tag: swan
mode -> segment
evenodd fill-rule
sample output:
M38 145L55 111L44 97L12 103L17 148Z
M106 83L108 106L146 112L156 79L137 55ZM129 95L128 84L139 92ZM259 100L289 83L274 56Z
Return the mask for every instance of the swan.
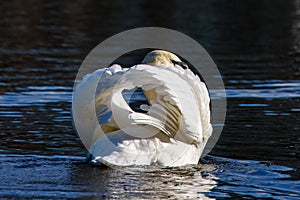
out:
M107 68L99 69L92 73L86 75L77 86L72 98L72 111L81 121L76 129L84 130L87 134L81 134L81 139L89 151L87 158L91 164L104 164L110 166L155 165L172 167L198 163L207 141L212 133L212 127L210 122L209 93L204 83L189 68L179 57L172 53L164 50L155 50L148 53L140 63L129 68L123 68L119 65L115 64ZM89 95L88 92L93 84L97 85L95 95ZM97 121L93 121L91 116L96 113ZM132 106L132 102L140 102L137 106Z

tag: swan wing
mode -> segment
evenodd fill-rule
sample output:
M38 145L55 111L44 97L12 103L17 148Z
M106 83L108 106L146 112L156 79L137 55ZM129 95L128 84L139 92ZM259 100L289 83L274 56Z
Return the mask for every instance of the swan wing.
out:
M150 91L154 92L148 100L151 105L147 114L159 120L165 124L164 127L170 134L169 136L174 138L183 142L189 143L193 142L198 143L202 141L206 137L203 133L203 129L210 129L206 127L211 127L209 120L209 98L207 90L205 86L196 75L195 75L190 71L175 67L158 67L146 65L139 65L132 67L127 71L125 75L127 79L133 82L133 84L143 89L147 97L147 92ZM136 118L135 123L146 124L151 122L146 120L140 121ZM208 119L203 119L208 116Z
M104 133L103 130L108 127L98 128L99 124L109 124L108 126L117 129L113 120L111 111L108 105L111 97L111 93L113 90L113 86L117 84L120 78L125 73L126 69L122 69L119 65L110 66L112 67L97 70L91 74L85 75L82 81L76 86L72 99L72 108L73 120L76 121L76 129L79 134L82 141L88 149L94 141L102 134Z

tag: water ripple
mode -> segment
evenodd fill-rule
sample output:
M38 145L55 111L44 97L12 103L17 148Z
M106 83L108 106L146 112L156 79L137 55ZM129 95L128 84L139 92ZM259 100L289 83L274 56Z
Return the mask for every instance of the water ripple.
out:
M130 167L111 169L104 167L92 167L84 162L84 157L74 156L65 156L13 155L0 155L1 166L0 171L0 178L4 184L0 188L0 197L7 197L11 195L15 197L48 198L76 198L89 197L138 199L163 199L167 198L186 199L204 198L208 199L223 198L236 198L244 196L251 198L293 198L300 197L300 181L296 180L288 180L290 172L294 169L283 166L255 161L239 160L210 156L203 160L206 164L172 168L144 167Z
M24 106L32 104L41 103L64 102L71 102L72 91L72 87L56 86L29 86L25 88L20 87L16 88L19 92L7 92L0 96L0 106ZM266 89L226 89L226 98L263 98L267 99L286 98L300 98L300 82L296 83L291 83L259 84L259 86L270 87ZM219 99L224 98L223 91L219 90L210 90L210 94L212 99ZM140 93L134 96L141 98L140 99L144 100ZM281 85L283 87L277 87ZM258 106L263 106L261 105L255 105Z

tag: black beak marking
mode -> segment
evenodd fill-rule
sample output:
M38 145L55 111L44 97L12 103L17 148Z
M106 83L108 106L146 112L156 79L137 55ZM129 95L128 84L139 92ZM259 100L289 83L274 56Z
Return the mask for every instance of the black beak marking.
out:
M178 65L184 69L188 69L188 65L185 63L181 61L179 61L171 60L171 61L175 66L175 64Z

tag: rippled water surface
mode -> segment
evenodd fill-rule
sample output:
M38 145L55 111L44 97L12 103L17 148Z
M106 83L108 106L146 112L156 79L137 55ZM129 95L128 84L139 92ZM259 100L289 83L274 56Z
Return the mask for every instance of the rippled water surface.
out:
M92 198L149 199L169 198L173 199L200 198L238 198L242 197L255 198L300 199L300 177L299 172L300 156L300 2L296 0L288 1L250 1L237 2L233 1L171 2L133 2L126 4L122 2L80 1L71 2L49 1L26 1L15 0L0 2L0 104L0 198ZM93 167L85 163L84 158L86 152L73 128L70 110L73 85L78 68L89 51L106 38L124 30L144 26L158 26L178 30L190 36L203 45L213 58L221 73L226 87L227 101L227 116L222 135L214 149L199 165L176 168L135 167L114 169ZM118 61L127 66L140 62L142 57L141 52L134 52ZM222 100L218 89L210 92L212 99ZM215 127L224 125L214 124Z

